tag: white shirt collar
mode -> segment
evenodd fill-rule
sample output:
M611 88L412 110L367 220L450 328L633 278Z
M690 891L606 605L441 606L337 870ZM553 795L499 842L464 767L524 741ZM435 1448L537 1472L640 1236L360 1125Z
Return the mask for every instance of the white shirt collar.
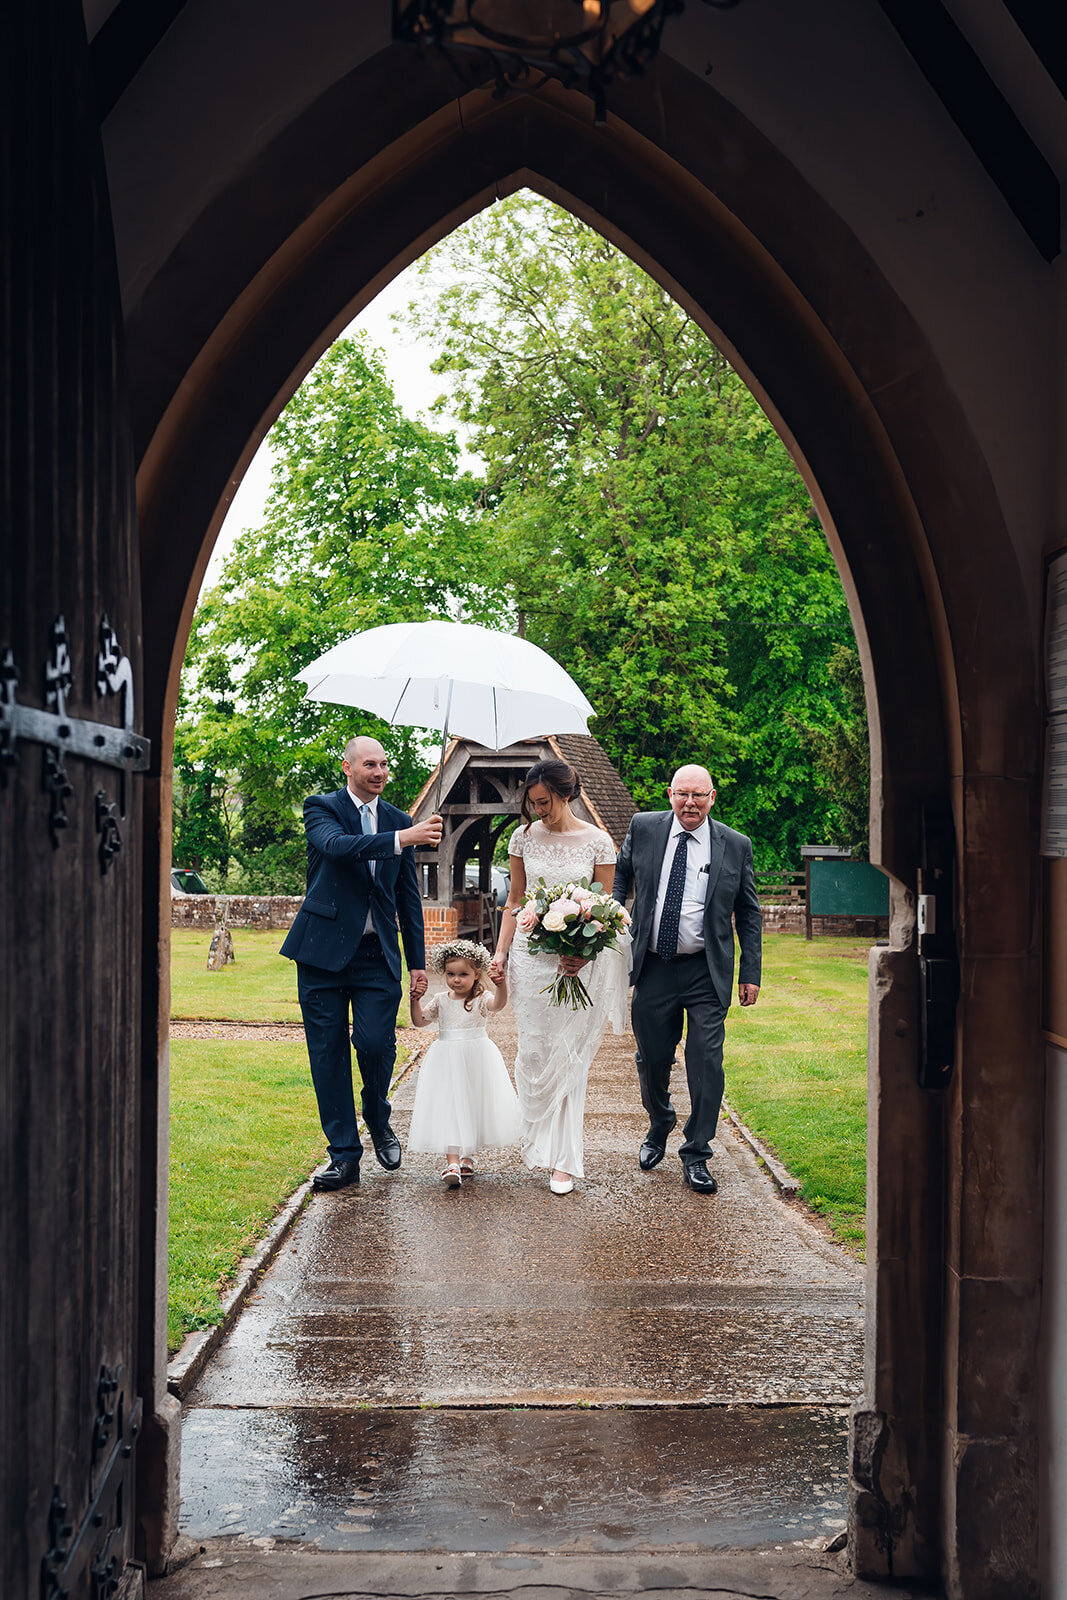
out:
M668 843L674 840L681 834L687 832L691 833L693 838L706 847L710 845L710 819L706 816L696 830L685 830L677 817L672 815L672 823Z
M373 819L377 824L377 812L379 796L374 796L370 802L362 802L355 793L346 785L346 791L358 811L362 812L365 803L369 808Z

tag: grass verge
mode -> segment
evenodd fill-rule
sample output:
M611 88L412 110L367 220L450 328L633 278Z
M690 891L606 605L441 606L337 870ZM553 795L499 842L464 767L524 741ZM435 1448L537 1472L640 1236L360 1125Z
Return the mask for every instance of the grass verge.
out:
M274 1214L325 1155L304 1045L290 1044L173 1040L171 1046L168 1349L173 1353L189 1331L216 1325L221 1319L220 1293L229 1285L240 1262L261 1237Z
M210 930L172 929L171 958L171 1018L251 1022L301 1022L295 964L277 954L285 932L278 930L232 929L236 960L218 972L206 970L211 937ZM404 996L397 1025L405 1028L410 1022L407 1006L407 967L402 974Z
M772 934L764 938L763 984L757 1006L743 1011L735 1005L728 1014L726 1056L727 1100L740 1117L778 1156L801 1183L803 1200L824 1217L839 1241L862 1257L865 1245L867 993L867 940L818 939L808 942L798 935Z

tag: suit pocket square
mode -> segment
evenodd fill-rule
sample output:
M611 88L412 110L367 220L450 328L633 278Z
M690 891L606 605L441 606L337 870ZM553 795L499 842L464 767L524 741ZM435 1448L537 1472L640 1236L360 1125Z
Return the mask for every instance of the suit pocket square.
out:
M337 908L329 903L306 899L301 909L318 916L330 919L337 919Z

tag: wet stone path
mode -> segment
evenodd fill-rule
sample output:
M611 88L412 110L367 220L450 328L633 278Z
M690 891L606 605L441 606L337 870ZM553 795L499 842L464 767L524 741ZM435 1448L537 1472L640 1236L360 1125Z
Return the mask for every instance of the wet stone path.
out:
M641 1174L635 1156L646 1126L637 1096L632 1040L609 1037L593 1067L586 1120L586 1178L569 1197L552 1197L543 1174L527 1172L515 1151L490 1153L461 1191L444 1190L434 1157L413 1156L392 1176L367 1160L360 1188L315 1197L184 1408L182 1531L200 1542L341 1551L706 1550L825 1540L844 1526L847 1408L861 1388L863 1297L861 1270L779 1197L747 1149L724 1124L716 1141L717 1197L694 1196L682 1185L677 1132L659 1169ZM404 1141L414 1092L414 1073L398 1086L393 1124ZM493 1030L508 1062L515 1048L506 1017ZM680 1125L686 1113L683 1072L675 1095Z

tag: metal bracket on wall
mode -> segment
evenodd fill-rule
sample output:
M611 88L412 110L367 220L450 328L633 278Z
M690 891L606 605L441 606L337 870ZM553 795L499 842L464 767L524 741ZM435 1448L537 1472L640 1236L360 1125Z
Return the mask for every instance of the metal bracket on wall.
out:
M47 823L54 848L59 846L62 831L70 824L67 803L76 793L65 763L74 756L119 770L119 799L113 802L102 788L95 793L95 830L100 836L98 850L101 872L105 874L122 846L119 818L126 815L128 774L149 768L150 742L134 731L134 698L132 666L120 646L106 614L101 619L95 669L95 688L98 696L121 695L123 723L119 726L69 716L66 701L75 680L64 618L60 615L53 624L51 653L44 666L46 710L30 706L18 701L19 670L11 648L0 650L0 787L6 786L8 771L20 761L19 741L33 742L43 746L42 786L49 799Z
M948 1084L955 1063L956 1011L961 982L956 937L956 859L954 826L950 802L946 798L924 802L921 809L921 835L917 924L920 972L921 1044L919 1074L920 1087L936 1090Z

